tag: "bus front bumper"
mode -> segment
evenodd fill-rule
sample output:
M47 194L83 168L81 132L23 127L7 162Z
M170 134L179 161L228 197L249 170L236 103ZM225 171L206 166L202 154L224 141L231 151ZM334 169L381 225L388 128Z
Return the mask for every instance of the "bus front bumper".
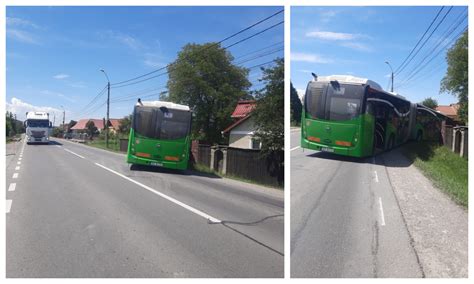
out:
M306 138L302 138L301 141L301 147L303 148L320 151L323 152L327 152L336 154L340 155L356 157L361 157L360 152L359 150L358 152L358 147L347 147L341 146L327 145L307 140Z
M176 162L172 161L159 161L136 156L134 155L128 155L127 158L127 163L141 165L152 166L156 166L166 168L181 170L183 170L187 169L187 161L185 160L180 161Z

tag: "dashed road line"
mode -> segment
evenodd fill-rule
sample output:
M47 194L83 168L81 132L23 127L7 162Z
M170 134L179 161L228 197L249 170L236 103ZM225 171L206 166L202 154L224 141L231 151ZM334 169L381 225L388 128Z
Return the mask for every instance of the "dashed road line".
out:
M23 159L21 157L17 160L21 161Z
M64 149L64 150L79 157L83 159L84 159L86 158L76 153L65 148Z
M385 226L385 221L383 208L382 201L381 197L379 197L379 206L381 218L381 226Z
M10 213L12 202L12 200L6 200L6 213Z
M296 146L298 147L295 147L289 150L292 151L300 148L300 146Z
M9 186L8 191L15 191L16 187L16 183L11 183Z
M159 196L188 210L212 222L213 223L221 223L222 221L207 214L197 209L186 204L171 197L153 189L153 188L147 186L124 175L97 163L94 164L98 166L125 179Z
M17 179L19 174L18 173L14 173L12 177L13 179Z
M18 160L17 165L21 165L21 161L19 161Z
M374 171L374 178L377 183L379 182L377 171Z

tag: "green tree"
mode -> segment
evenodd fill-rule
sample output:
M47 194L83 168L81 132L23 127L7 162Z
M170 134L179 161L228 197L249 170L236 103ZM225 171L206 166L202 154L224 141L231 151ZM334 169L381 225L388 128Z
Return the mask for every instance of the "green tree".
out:
M119 127L118 132L121 134L128 134L130 130L131 124L132 115L127 115L129 116L126 116L119 121Z
M256 107L252 113L256 127L256 131L255 136L262 142L262 154L267 155L277 152L283 151L284 145L284 60L279 58L280 59L275 60L276 64L275 66L268 68L262 68L262 80L266 83L265 87L256 94L257 100Z
M7 110L6 115L6 135L7 137L11 136L11 135L13 131L13 127L12 116L11 112L8 112Z
M75 126L77 123L77 121L71 120L70 121L67 126L67 131L68 133L72 132L71 128Z
M295 124L299 125L301 121L302 108L302 104L297 92L297 91L293 86L291 82L290 85L290 99L291 117L291 121Z
M87 134L89 135L90 139L91 141L93 137L93 136L97 131L98 130L93 121L91 120L89 120L86 124Z
M237 102L246 96L250 83L247 78L248 70L232 64L233 56L218 44L212 43L200 44L188 44L179 52L178 57L168 68L169 79L167 85L169 91L167 99L172 102L188 105L193 111L192 138L201 139L213 144L223 142L221 131L230 125L232 121L230 116Z
M458 98L460 107L458 111L458 114L461 120L466 123L468 122L468 32L467 29L464 33L449 50L447 53L446 58L448 66L447 72L441 82L441 92L447 92L453 94Z
M438 107L438 103L437 100L434 99L430 97L429 97L425 99L420 103L423 105L427 107L432 109L436 109Z

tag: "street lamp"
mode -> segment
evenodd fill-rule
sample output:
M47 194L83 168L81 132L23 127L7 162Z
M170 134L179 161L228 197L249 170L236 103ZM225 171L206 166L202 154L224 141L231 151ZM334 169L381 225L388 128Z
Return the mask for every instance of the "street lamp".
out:
M393 94L393 89L394 73L392 67L388 61L385 61L386 64L390 67L391 71L391 91Z
M108 144L109 140L108 133L109 112L110 96L110 82L109 78L106 73L103 69L99 70L104 73L108 82L107 87L108 91L107 100L107 109L105 126L106 133L105 131L106 143L106 148L108 148Z

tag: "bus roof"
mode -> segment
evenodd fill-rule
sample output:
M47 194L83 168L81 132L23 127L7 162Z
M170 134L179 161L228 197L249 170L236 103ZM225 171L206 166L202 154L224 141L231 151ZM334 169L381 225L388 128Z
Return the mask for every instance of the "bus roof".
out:
M190 110L189 106L179 104L171 103L173 102L157 101L141 101L142 106L153 107L159 108L160 107L165 107L171 109L181 110L188 111ZM140 106L141 106L139 102L135 105Z
M49 113L45 112L37 111L26 112L26 119L36 119L40 120L45 119L49 119Z
M383 91L382 87L377 83L374 81L364 78L347 75L331 75L329 76L319 76L317 77L317 81L321 81L325 82L336 81L340 83L352 84L359 85L368 85L372 88L381 91Z
M317 77L317 81L323 82L327 82L336 81L340 83L350 84L357 85L369 85L371 89L378 91L387 95L390 95L402 100L408 101L405 97L400 95L397 93L384 90L383 89L379 84L372 80L370 80L366 78L357 77L349 75L332 75L328 76L319 76Z

